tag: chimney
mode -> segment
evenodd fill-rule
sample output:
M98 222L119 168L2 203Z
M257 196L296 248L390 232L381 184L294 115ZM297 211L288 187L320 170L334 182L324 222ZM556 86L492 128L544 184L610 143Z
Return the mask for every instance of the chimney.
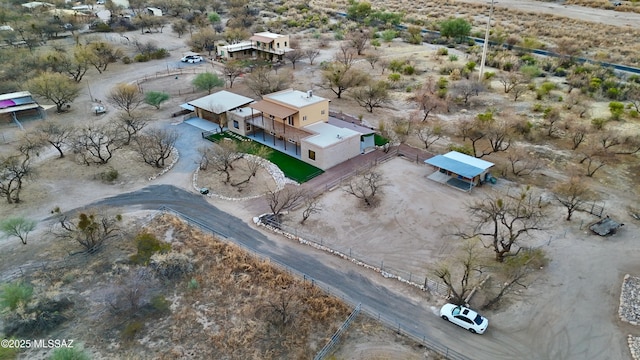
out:
M312 90L308 90L307 93L307 98L311 98L313 95L313 94Z

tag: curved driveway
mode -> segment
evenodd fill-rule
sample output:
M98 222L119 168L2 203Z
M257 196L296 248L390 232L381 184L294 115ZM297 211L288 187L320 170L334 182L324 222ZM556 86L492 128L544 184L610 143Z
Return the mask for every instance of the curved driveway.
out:
M372 314L379 314L399 325L405 330L420 338L425 337L454 350L471 359L506 359L530 359L533 349L526 346L527 342L491 327L485 335L472 335L459 328L440 319L419 297L399 292L392 286L388 286L391 281L358 267L348 262L314 249L287 240L271 239L235 216L224 212L205 201L203 197L195 193L183 190L171 185L153 185L134 192L119 195L99 201L92 205L155 210L163 206L167 206L225 235L234 242L254 252L270 258L312 278L336 294L353 303L361 303L365 311Z

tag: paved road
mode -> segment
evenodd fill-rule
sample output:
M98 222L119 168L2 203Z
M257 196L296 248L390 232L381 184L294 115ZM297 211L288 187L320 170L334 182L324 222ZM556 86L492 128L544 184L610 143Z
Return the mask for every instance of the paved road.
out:
M319 251L278 238L270 238L233 215L224 212L210 204L201 196L193 192L189 192L170 185L153 185L140 190L102 200L92 205L98 206L121 207L129 209L157 209L164 205L182 213L226 235L235 242L257 253L264 255L312 278L323 286L353 303L362 303L365 311L392 319L406 330L420 337L425 336L464 355L470 359L530 359L531 349L521 343L522 339L500 332L498 328L492 328L483 336L470 334L459 328L442 320L416 296L400 293L391 286L386 286L389 282L378 275L370 276L350 263Z

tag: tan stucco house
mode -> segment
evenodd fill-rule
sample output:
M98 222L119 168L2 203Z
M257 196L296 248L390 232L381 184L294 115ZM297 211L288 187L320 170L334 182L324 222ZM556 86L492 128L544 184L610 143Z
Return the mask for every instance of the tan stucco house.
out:
M284 53L291 50L289 47L290 45L289 35L284 35L266 32L255 33L249 40L233 44L222 45L216 46L217 57L227 60L235 59L256 58L260 58L270 60L282 60Z

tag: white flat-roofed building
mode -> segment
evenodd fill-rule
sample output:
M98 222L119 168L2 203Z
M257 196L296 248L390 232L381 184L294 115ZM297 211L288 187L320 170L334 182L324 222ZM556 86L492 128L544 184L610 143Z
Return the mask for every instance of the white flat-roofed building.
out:
M301 144L301 159L306 162L319 168L325 170L361 154L360 149L361 134L351 129L338 127L325 122L319 122L305 127L303 129L315 134L302 139Z
M269 60L282 60L285 53L291 50L289 47L290 44L289 35L284 35L267 32L260 32L253 35L249 40L231 44L217 46L216 55L220 58L231 60L250 58L261 58Z

